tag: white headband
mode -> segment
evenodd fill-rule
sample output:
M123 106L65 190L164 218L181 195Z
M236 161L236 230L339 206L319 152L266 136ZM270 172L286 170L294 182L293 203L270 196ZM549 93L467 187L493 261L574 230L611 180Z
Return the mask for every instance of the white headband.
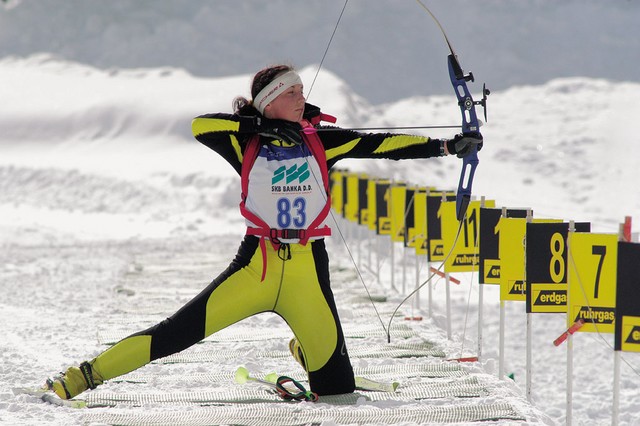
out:
M298 84L302 84L300 76L294 71L289 71L277 77L259 92L254 99L253 106L262 114L264 114L264 110L268 104L272 102L275 98L291 87Z

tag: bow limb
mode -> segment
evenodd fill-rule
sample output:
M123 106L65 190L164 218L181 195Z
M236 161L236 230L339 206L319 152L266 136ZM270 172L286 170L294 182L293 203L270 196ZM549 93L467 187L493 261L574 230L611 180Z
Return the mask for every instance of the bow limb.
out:
M464 74L455 52L443 27L437 18L425 4L420 0L416 0L420 6L422 6L436 23L442 34L450 52L448 56L448 66L450 79L461 111L462 119L462 133L479 133L480 126L481 124L477 116L475 106L480 104L485 110L485 122L486 120L486 98L490 92L483 85L483 96L481 101L474 101L472 96L467 86L467 81L473 82L474 78L472 73ZM479 163L477 152L477 147L473 146L470 151L463 159L463 163L456 196L456 215L458 222L464 219L470 200L473 180L476 168Z

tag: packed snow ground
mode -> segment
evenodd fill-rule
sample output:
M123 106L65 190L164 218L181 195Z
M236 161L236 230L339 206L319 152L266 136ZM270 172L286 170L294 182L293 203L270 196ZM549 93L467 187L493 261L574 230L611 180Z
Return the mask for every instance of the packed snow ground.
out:
M185 276L185 288L197 290L226 267L244 231L237 207L240 181L225 161L190 138L190 118L205 112L228 111L233 97L247 92L249 75L220 79L195 78L178 69L101 70L40 55L24 59L11 58L0 61L0 178L0 285L3 291L0 316L4 336L0 345L0 420L7 424L67 423L78 414L11 395L10 387L39 383L48 375L100 352L95 333L106 323L125 322L131 299L127 297L138 259L154 255L171 259L172 253L189 254L210 264L210 273L194 275L186 268L173 264L177 276ZM635 190L640 142L630 128L637 113L638 84L576 78L551 81L543 86L517 87L490 95L489 123L482 129L486 142L472 192L495 199L498 206L533 208L535 216L591 221L594 232L617 232L618 223L628 214L640 224L640 198ZM340 126L443 124L459 123L458 110L450 96L418 97L373 107L328 71L323 71L308 101L339 117ZM579 334L575 339L574 424L609 424L611 419L613 371L612 335ZM545 314L534 317L533 405L545 414L532 418L534 423L565 422L565 350L550 343L566 328L564 316ZM455 188L460 164L454 157L407 162L345 161L340 166L413 183ZM464 284L452 288L452 319L454 335L446 348L473 355L477 333L477 275L459 274ZM507 373L513 373L516 382L504 381L505 394L524 391L525 305L507 302ZM632 425L640 422L639 356L625 353L621 377L620 424ZM474 367L496 375L498 354L498 289L486 286L483 362ZM435 283L434 334L444 327L443 282ZM333 267L354 269L341 250L342 242L334 237ZM338 275L357 292L364 291L354 275ZM303 80L310 81L316 68L301 69ZM189 299L182 293L176 295L176 308ZM171 390L189 390L188 383L175 383ZM450 136L453 131L428 132L432 136ZM122 390L136 390L135 385L125 384ZM164 366L151 366L161 376ZM166 284L159 278L158 291Z

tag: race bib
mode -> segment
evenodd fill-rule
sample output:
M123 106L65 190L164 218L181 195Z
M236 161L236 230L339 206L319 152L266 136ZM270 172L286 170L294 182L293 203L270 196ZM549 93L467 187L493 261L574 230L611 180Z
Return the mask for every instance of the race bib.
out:
M245 201L246 208L266 222L270 228L283 229L306 229L316 218L327 203L327 196L324 191L321 170L316 160L306 145L291 147L279 147L271 145L262 146L249 175L247 197ZM247 225L251 227L257 227L247 219ZM318 226L324 226L324 222Z

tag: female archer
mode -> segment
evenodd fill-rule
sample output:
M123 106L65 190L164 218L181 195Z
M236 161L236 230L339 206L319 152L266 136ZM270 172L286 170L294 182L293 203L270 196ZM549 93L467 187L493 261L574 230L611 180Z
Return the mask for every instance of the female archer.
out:
M234 114L219 113L202 115L193 120L192 129L196 139L225 158L241 177L241 213L246 220L247 232L232 263L199 294L169 318L148 329L125 338L93 359L47 380L45 387L64 399L69 399L110 379L132 371L152 361L181 351L222 329L250 316L263 312L275 312L287 322L295 336L290 345L293 355L307 371L311 390L319 395L349 393L355 391L354 376L330 284L328 258L324 238L331 234L328 217L330 206L327 171L343 158L406 159L436 157L452 154L463 157L474 147L482 147L481 134L459 135L449 140L401 134L363 133L332 127L330 132L320 121L336 122L334 118L322 113L319 108L305 102L301 77L288 65L278 65L263 69L255 75L251 88L252 101L239 97L234 100Z

